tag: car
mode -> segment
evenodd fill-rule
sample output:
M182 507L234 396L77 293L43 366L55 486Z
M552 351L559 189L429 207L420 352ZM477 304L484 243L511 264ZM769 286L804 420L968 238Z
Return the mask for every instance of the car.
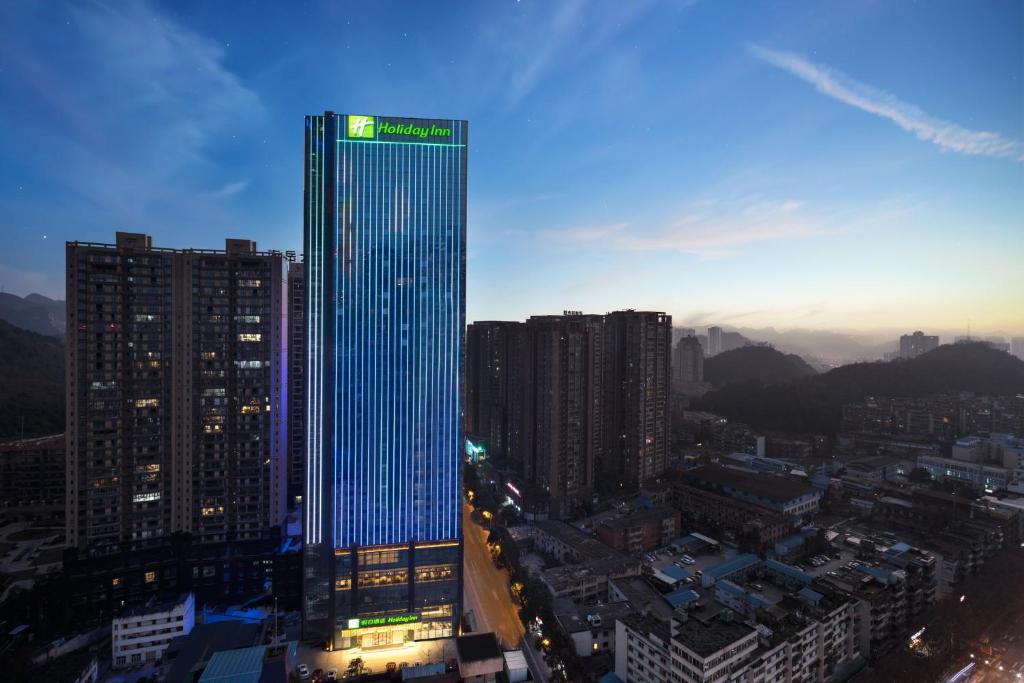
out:
M313 683L322 683L324 679L324 670L320 668L316 668L313 673L312 678Z
M753 583L749 586L754 590L760 592L764 592L764 588L761 584L755 583Z
M302 663L296 667L296 673L299 678L303 680L310 678L310 672L309 668L306 664Z
M328 669L325 674L325 680L332 682L338 680L338 673L336 669Z

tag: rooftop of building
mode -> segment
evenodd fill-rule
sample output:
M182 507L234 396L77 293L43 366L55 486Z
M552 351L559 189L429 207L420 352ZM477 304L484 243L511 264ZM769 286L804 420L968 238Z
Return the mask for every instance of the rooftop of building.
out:
M624 601L591 605L579 606L567 599L556 599L553 604L553 610L555 617L567 633L573 633L600 628L613 628L615 620L635 612L628 602Z
M641 508L619 516L604 520L598 525L613 530L624 530L639 525L652 522L659 522L665 519L678 516L679 512L669 506L656 506L649 508Z
M625 598L636 614L652 614L667 621L672 615L672 609L664 599L662 594L650 585L643 576L631 576L612 579L615 587Z
M776 502L784 503L814 492L813 487L803 478L779 474L755 474L742 470L716 465L709 464L700 466L684 472L684 477L689 480L709 484L715 487L726 487Z
M663 643L667 645L670 639L670 626L669 617L662 618L654 614L643 614L634 613L623 616L619 620L631 629L646 635L652 635L658 638Z
M456 649L460 661L467 662L484 661L497 658L502 659L502 651L496 636L493 632L462 635L456 638Z
M695 616L677 617L673 619L673 640L677 642L701 657L707 657L749 636L755 630L735 620L730 610L725 610L706 619Z
M297 651L297 642L294 641L277 645L261 645L215 652L200 677L198 683L257 683L261 680L266 665L273 667L275 663L289 659L293 660ZM282 675L287 675L287 665L282 670Z
M0 453L39 449L62 449L65 445L65 437L64 433L40 437L13 440L0 443Z
M253 646L262 631L260 625L238 622L219 622L214 624L204 624L195 626L190 634L177 637L171 641L163 657L163 666L168 667L165 680L172 681L194 680L195 671L216 652Z
M568 523L552 520L544 520L536 523L536 528L573 549L582 562L604 560L611 556L620 554L597 538Z
M190 602L194 605L194 595L190 593L175 597L161 600L151 599L145 603L140 604L129 607L121 611L113 620L123 619L171 611L178 607L182 607L186 602Z

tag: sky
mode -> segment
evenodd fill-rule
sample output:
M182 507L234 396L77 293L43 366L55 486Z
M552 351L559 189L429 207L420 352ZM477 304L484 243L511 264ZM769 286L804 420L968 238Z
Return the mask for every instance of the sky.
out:
M254 238L262 249L302 250L303 115L328 111L470 120L467 319L514 319L566 309L602 312L624 308L667 311L677 324L851 330L955 330L1024 332L1024 2L816 2L467 0L462 2L4 2L0 16L0 288L16 294L39 293L62 298L65 241L112 242L116 230L147 232L160 247L222 248L224 237Z

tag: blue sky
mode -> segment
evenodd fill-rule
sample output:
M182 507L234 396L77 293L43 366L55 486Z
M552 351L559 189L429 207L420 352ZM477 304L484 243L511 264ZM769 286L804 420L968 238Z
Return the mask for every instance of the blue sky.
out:
M72 3L9 2L0 7L0 284L9 292L63 295L64 241L111 241L115 229L149 232L159 246L220 248L225 236L255 238L263 248L301 249L302 116L325 111L467 118L471 123L468 319L475 320L579 309L598 312L626 307L667 310L679 324L857 329L975 329L1024 333L1024 5L1018 2L872 2L820 3L523 1L518 2Z

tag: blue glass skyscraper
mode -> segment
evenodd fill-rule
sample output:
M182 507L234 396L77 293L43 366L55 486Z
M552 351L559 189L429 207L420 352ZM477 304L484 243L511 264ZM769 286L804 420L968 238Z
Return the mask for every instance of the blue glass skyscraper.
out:
M462 382L464 366L467 121L333 114L306 116L304 208L308 355L307 380L308 428L304 506L304 636L337 648L395 645L405 641L453 636L459 616L461 597L460 455L462 439Z

